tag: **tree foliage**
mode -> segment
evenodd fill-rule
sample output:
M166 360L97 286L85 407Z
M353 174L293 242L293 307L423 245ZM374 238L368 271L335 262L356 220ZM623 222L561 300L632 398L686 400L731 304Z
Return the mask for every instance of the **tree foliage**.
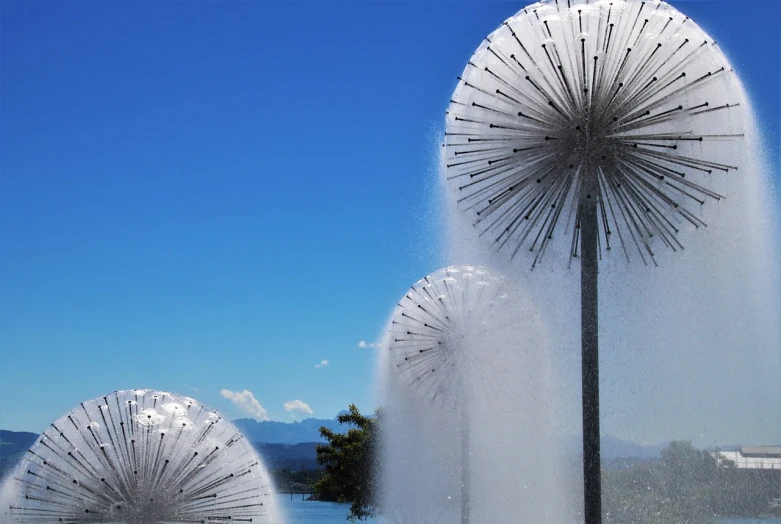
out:
M347 412L338 416L339 423L350 426L346 433L337 433L325 427L320 427L320 434L329 442L316 448L318 462L324 469L325 473L322 478L315 483L314 487L318 500L351 502L349 520L363 520L376 514L375 487L376 460L379 437L378 433L379 415L375 418L363 416L353 403Z
M274 485L278 493L288 493L292 492L299 493L312 493L314 484L323 477L323 471L319 469L303 469L298 471L285 468L283 469L272 470L271 474L274 481Z

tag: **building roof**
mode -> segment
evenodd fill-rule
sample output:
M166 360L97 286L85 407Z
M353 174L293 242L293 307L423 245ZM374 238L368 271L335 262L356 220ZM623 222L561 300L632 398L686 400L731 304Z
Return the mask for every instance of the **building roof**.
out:
M745 456L763 456L769 458L777 457L781 458L781 446L741 446L740 449L740 453Z
M736 468L743 469L762 469L781 470L781 446L743 446L737 451L715 451L711 453L719 465L729 466L726 462L732 462Z

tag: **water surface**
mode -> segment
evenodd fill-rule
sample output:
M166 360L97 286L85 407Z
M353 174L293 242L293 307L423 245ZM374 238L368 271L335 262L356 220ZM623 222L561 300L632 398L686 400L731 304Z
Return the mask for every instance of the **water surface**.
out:
M278 503L283 509L287 524L344 524L349 511L349 504L310 501L302 500L301 495L294 495L292 501L289 495L278 495ZM773 518L769 519L727 519L719 521L719 524L781 524L781 518ZM370 524L377 521L373 520L363 521Z
M322 502L302 500L302 495L293 495L293 501L289 495L278 495L278 503L284 512L285 520L285 524L345 524L347 516L349 512L349 504L343 503ZM371 523L375 520L370 520L361 522Z

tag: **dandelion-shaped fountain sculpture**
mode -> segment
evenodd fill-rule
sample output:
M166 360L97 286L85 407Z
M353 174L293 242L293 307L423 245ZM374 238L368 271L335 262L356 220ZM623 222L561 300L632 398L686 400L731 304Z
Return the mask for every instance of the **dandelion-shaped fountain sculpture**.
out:
M255 451L232 424L226 421L217 413L191 399L168 393L145 390L125 390L84 402L51 425L27 453L15 475L17 493L9 513L11 522L68 523L108 522L129 524L245 522L274 522L272 488L268 475Z
M392 360L401 378L415 394L442 408L454 408L459 410L461 421L461 523L470 522L469 399L472 394L469 387L490 362L477 352L475 344L470 341L472 335L480 336L483 331L495 328L494 324L501 313L508 297L503 279L489 273L486 269L469 266L450 266L432 273L416 283L398 304L391 325L389 348Z
M661 246L677 251L684 248L677 235L685 228L706 226L698 210L704 203L723 199L725 184L736 172L742 133L742 113L733 71L715 43L691 20L661 1L601 0L556 0L533 4L507 20L481 44L467 64L451 100L446 119L446 175L461 208L471 216L480 235L514 258L526 251L532 269L550 252L568 252L568 267L577 259L581 267L583 435L586 524L601 521L598 362L598 261L617 245L623 258L655 263L654 248Z

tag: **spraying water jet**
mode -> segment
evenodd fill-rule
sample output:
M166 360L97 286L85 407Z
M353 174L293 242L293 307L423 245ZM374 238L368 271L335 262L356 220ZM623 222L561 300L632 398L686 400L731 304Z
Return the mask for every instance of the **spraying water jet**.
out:
M556 460L556 440L551 434L551 413L555 394L548 388L548 357L543 323L534 309L498 271L468 265L448 266L429 275L412 286L397 305L382 345L380 376L383 380L383 457L381 518L396 523L500 522L507 518L510 500L522 504L522 514L532 521L564 521L560 514L563 497ZM538 472L535 482L525 480L528 471Z
M503 279L493 275L487 269L468 266L451 266L435 272L416 283L399 303L391 325L388 348L397 371L409 388L435 406L442 408L449 407L458 411L460 432L461 522L467 524L471 521L470 494L470 388L475 380L481 380L479 368L490 364L491 355L479 355L480 346L469 339L473 335L497 327L489 324L508 299Z

